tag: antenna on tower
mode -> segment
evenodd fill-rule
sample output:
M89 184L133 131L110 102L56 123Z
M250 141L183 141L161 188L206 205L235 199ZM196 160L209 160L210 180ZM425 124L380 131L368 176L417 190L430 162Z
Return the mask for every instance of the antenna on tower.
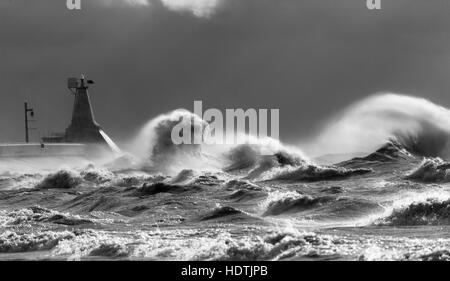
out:
M78 89L87 89L89 84L94 84L96 83L92 80L87 80L85 75L83 74L81 74L80 78L76 78L74 77L68 78L67 88L74 94L76 94Z

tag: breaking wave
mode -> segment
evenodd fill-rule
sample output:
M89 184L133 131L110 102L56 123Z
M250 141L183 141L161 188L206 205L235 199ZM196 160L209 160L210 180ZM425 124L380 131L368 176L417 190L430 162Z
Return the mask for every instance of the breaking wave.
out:
M391 215L388 216L380 221L380 224L400 226L429 225L450 225L450 200L445 200L443 201L436 198L429 198L422 202L414 202L407 206L402 208L394 209Z
M129 254L127 247L125 245L110 243L105 243L92 250L89 254L89 256L105 257L114 258L118 258L127 257Z
M267 196L267 191L263 188L255 184L245 180L231 180L225 184L224 188L229 191L235 191L226 197L226 199L231 200L237 202L244 202L263 197Z
M285 147L278 143L272 143L268 144L266 143L255 145L245 144L239 145L231 149L226 155L227 159L232 163L224 169L227 172L240 171L245 170L250 171L251 174L256 174L256 170L262 172L276 166L290 166L288 165L297 166L309 162L309 160L302 152L297 149L289 147Z
M302 216L294 215L308 220L308 223L333 220L331 221L354 222L356 218L359 223L365 223L367 215L371 216L384 210L378 202L363 198L355 198L344 196L336 196L335 194L315 195L303 194L299 192L287 191L276 191L269 194L265 201L261 203L260 208L262 211L262 216L271 216L290 215L303 213ZM324 192L328 192L328 189Z
M23 233L11 231L8 230L0 234L0 253L11 253L24 252L37 251L48 250L53 248L61 241L67 239L71 239L75 236L73 233L68 231L60 232L47 231L42 233Z
M298 193L291 193L283 196L277 199L273 199L267 203L267 206L263 216L276 216L281 214L285 214L299 212L311 209L320 206L325 203L329 202L334 199L330 197L315 197L307 195L303 195Z
M210 167L215 160L203 151L200 144L195 144L195 140L201 140L201 133L206 123L200 117L186 110L179 109L159 116L149 121L140 131L138 135L135 139L129 146L129 150L140 159L141 166L147 166L152 169L156 169L164 172L168 174L177 174L180 170L192 168L199 169ZM177 145L173 143L171 134L174 127L178 124L184 122L186 127L190 126L192 135L190 139L193 144L183 144Z
M231 163L230 165L224 168L224 171L230 172L238 170L249 169L254 167L258 162L259 158L259 154L252 146L248 145L240 145L227 152L226 156Z
M92 220L86 219L79 216L67 214L37 206L33 206L28 208L10 211L11 212L3 212L1 214L4 226L9 226L29 224L38 223L51 223L55 224L72 226L76 225L87 224L91 224L94 222Z
M193 170L189 169L183 169L178 175L172 179L171 183L184 183L190 180L195 176L195 172Z
M207 123L198 116L186 110L176 110L167 114L161 115L147 123L142 129L130 147L130 151L141 160L141 165L150 170L155 169L170 175L177 175L181 170L208 171L240 172L254 168L267 156L273 156L280 165L291 165L306 162L308 158L297 148L286 146L282 144L277 140L269 138L259 138L237 131L238 144L205 145L201 142L203 130ZM190 139L193 144L174 144L172 140L172 131L174 127L184 123L192 129ZM196 139L199 144L195 144Z
M448 158L450 154L449 146L450 134L450 111L446 108L437 105L425 99L389 93L372 96L354 104L347 109L329 123L323 132L309 144L304 145L305 150L315 155L321 154L338 153L371 152L393 139L410 152L416 155L423 156Z
M292 166L276 168L270 170L266 172L261 175L261 179L266 180L275 180L298 181L309 181L311 182L316 181L333 180L345 178L352 176L365 175L363 174L371 173L373 169L365 168L361 168L353 169L341 167L329 166L320 166L310 164L302 166L296 167L297 166Z
M98 184L109 182L116 177L113 173L106 169L100 169L96 168L92 165L89 165L86 169L80 172L80 176L86 181L92 182Z
M261 187L249 181L245 180L230 180L232 181L228 181L225 185L225 188L229 190L237 190L235 189L242 190L260 191L264 190Z
M439 158L425 158L422 162L418 167L408 174L405 178L422 182L450 182L450 162L445 162Z
M440 251L435 251L431 253L422 255L417 259L424 261L450 261L450 251L446 250L438 250Z
M318 257L321 255L315 250L321 247L333 247L335 243L338 244L331 236L323 235L319 235L312 233L300 233L292 231L277 231L269 234L262 238L255 241L236 241L232 240L228 242L226 247L222 251L214 260L221 260L226 261L230 260L235 261L250 261L273 260L279 260L288 259L294 257L306 257L310 256L314 257ZM327 250L322 254L327 255Z
M67 189L75 187L79 185L82 181L81 177L73 172L65 170L62 170L55 173L50 174L41 181L36 187L37 188L58 188Z
M364 157L357 157L339 164L344 165L354 164L360 162L379 162L383 163L401 160L410 160L414 157L404 146L394 139L389 140L389 141L374 152Z

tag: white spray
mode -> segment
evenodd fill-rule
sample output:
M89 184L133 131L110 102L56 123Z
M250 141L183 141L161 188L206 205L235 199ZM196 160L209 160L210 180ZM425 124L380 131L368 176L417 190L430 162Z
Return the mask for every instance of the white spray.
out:
M311 141L301 145L309 155L318 155L363 152L372 152L391 139L395 139L405 145L417 150L425 155L434 156L445 156L449 154L448 143L450 132L450 111L446 108L437 105L425 99L388 93L375 95L353 104L328 123L322 132Z

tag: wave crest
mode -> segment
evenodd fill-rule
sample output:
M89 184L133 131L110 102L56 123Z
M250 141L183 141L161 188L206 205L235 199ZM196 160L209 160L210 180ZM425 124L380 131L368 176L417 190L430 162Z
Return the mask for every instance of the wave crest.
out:
M264 180L276 180L299 181L305 181L309 182L316 181L333 180L345 178L352 176L363 175L371 172L374 170L367 168L358 168L354 169L341 167L329 166L320 166L310 164L298 167L292 166L275 168L263 174L261 177Z
M445 162L439 158L425 158L422 162L418 167L408 174L405 178L408 179L424 182L450 182L450 162Z
M450 225L450 199L443 201L436 199L432 198L428 198L425 202L415 202L403 208L397 209L394 210L391 215L381 220L380 224L400 226L427 225Z
M331 121L322 133L310 144L306 150L314 154L368 152L373 151L393 138L410 152L421 156L446 158L450 156L450 111L446 108L437 105L425 99L402 95L387 93L372 96L352 105Z
M72 239L75 235L71 232L68 231L60 232L47 231L42 233L23 233L10 231L6 231L0 234L0 253L10 253L25 252L36 251L49 250L55 247L60 241L68 239Z
M75 187L81 184L82 180L80 176L77 174L71 171L65 170L61 170L57 172L50 174L43 179L36 187L37 188L58 188L67 189Z
M325 197L314 197L307 195L297 194L293 193L283 197L277 200L270 201L267 205L266 209L263 216L276 216L282 214L290 213L299 212L311 209L320 206L325 203L329 202L333 200L333 198L324 196Z
M74 226L72 225L90 224L94 222L90 220L79 217L81 216L67 214L37 206L33 206L25 209L16 210L9 212L5 216L7 225L20 225L34 223L51 223L63 225L67 225Z

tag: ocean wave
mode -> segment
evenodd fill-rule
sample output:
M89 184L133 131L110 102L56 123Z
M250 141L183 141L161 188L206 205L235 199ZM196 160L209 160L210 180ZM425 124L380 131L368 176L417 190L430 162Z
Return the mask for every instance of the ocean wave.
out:
M131 169L139 169L140 167L140 161L134 156L128 153L122 153L122 155L120 156L115 158L109 162L103 164L103 167L109 170L110 171L119 172L123 171L127 171Z
M208 173L199 176L192 181L192 185L209 186L217 186L223 184L224 180L220 178L219 177L217 174L212 174Z
M112 258L121 258L126 257L129 255L129 251L126 246L126 245L110 243L104 243L106 244L102 244L90 251L89 256L105 257Z
M93 165L89 165L88 167L80 172L80 176L86 181L95 183L100 184L109 182L113 180L115 176L113 173L106 169L101 169L97 168Z
M97 198L94 197L89 199L93 199L93 201L92 202L80 200L81 204L85 206L83 209L87 210L88 212L99 211L109 211L116 208L123 206L123 202L120 197L117 197L101 195Z
M339 164L342 165L347 165L356 163L361 162L379 162L383 163L388 162L395 162L399 160L411 160L414 156L410 153L406 147L405 147L394 138L392 138L386 143L374 152L364 157L359 157L348 160Z
M73 225L92 224L93 220L85 219L77 215L71 215L48 209L37 206L33 206L28 208L15 210L2 214L5 226L17 225L21 225L33 223L50 223L62 225L75 226Z
M276 180L299 181L320 181L341 179L353 176L357 176L366 174L371 172L374 170L367 168L358 168L354 169L341 167L329 166L321 166L310 164L298 167L290 166L274 168L262 174L260 177L261 180Z
M146 183L153 183L160 182L164 181L168 179L168 177L160 174L151 175L145 174L132 174L128 173L130 174L124 174L116 176L115 180L113 181L111 185L113 186L126 187L136 187L141 186Z
M442 201L442 200L435 198L429 198L424 201L414 202L404 207L394 209L391 214L379 220L377 224L401 226L426 225L450 225L450 199Z
M197 192L202 190L202 187L194 185L187 186L181 185L177 185L167 184L162 182L158 182L158 183L149 184L145 184L141 187L135 190L134 194L138 196L145 196L154 195L160 193L167 193L176 194L188 192Z
M306 163L307 162L304 156L299 155L291 152L283 151L279 151L273 155L275 156L275 157L280 166L300 166Z
M422 162L418 167L408 174L405 178L422 182L450 182L450 162L445 162L439 158L425 158Z
M334 221L353 224L362 222L369 215L378 214L385 210L380 204L375 201L360 197L339 196L334 193L324 194L311 195L303 194L297 191L276 191L270 193L266 199L259 204L259 209L263 216L272 216L289 215L290 218L302 218L302 223L306 222L317 223ZM298 213L302 216L293 215Z
M201 133L206 123L198 116L186 110L179 109L159 116L149 121L142 129L128 149L139 159L139 165L143 168L151 170L155 169L169 175L173 175L183 169L189 169L194 167L199 169L213 166L214 159L202 150L201 144L197 144L198 140L202 139ZM175 144L172 140L172 131L176 125L181 125L192 128L190 142L193 144Z
M0 177L0 189L3 190L12 190L27 189L31 189L35 188L35 186L41 182L43 177L41 174L37 173L38 174L21 174L17 175L17 174L6 176L4 176Z
M233 216L248 216L243 211L227 206L222 206L224 207L219 207L204 215L199 219L202 221L206 221L210 220L223 218Z
M275 168L280 168L281 166L276 159L276 158L270 156L266 156L260 160L255 168L249 171L247 175L243 179L254 180L259 179L261 176Z
M228 190L237 190L235 189L242 190L260 191L264 190L262 187L258 186L258 185L246 180L238 180L234 179L229 181L225 184L224 188Z
M259 186L246 180L232 180L225 183L224 189L231 191L235 191L230 195L226 196L226 199L235 201L236 202L244 202L263 197L267 196L267 192L266 189Z
M230 195L226 197L226 199L235 201L236 202L244 202L260 198L267 196L267 193L259 191L249 190L242 189L242 190L235 191L235 192Z
M65 170L61 170L57 172L50 174L43 179L39 184L37 184L36 188L48 189L49 188L58 188L67 189L75 187L81 184L82 180L80 176L77 174L71 171Z
M185 260L196 261L200 260L217 261L246 261L279 260L287 259L297 256L315 256L328 255L336 251L343 243L334 237L327 235L320 235L313 233L282 230L264 233L260 236L249 235L237 236L221 228L207 228L203 230L186 229L182 230L159 230L155 232L145 232L139 231L131 233L125 233L121 236L114 236L102 231L86 231L81 235L77 235L72 239L62 240L52 251L53 255L67 257L72 260L78 260L91 256L104 258L123 259L130 259L140 258L162 260Z
M238 235L230 228L210 226L204 222L201 228L195 229L190 227L178 229L173 228L144 231L140 230L115 231L95 230L91 229L70 231L41 231L37 230L32 232L5 231L0 234L0 253L14 253L36 251L40 251L40 257L54 259L83 260L95 259L110 260L134 260L139 259L196 261L200 260L215 261L258 261L299 260L348 259L371 260L429 260L440 261L449 259L449 253L447 249L450 241L445 238L437 239L399 237L387 235L379 236L356 233L344 235L339 235L339 230L334 235L304 231L299 231L292 227L272 229L254 229L250 226L244 229L239 229ZM258 230L257 235L253 230Z
M333 200L333 198L325 196L320 197L316 197L305 195L295 192L286 192L284 193L279 193L273 194L268 198L268 202L265 203L265 210L262 216L275 216L283 214L287 214L291 213L300 212L321 206Z
M345 192L346 191L345 188L344 188L340 186L332 186L330 187L324 188L320 190L323 193L336 194L340 194Z
M124 189L123 187L109 186L104 186L106 187L93 188L93 190L84 192L79 194L74 198L65 202L64 205L65 208L72 211L82 212L105 211L110 211L123 205L127 198L125 196L124 191L129 189L130 192L133 192L137 189L133 187Z
M367 98L352 105L330 121L325 130L308 145L304 146L306 150L316 154L345 153L373 151L390 140L394 139L411 154L428 157L440 157L445 159L450 156L450 111L425 99L389 93L382 93ZM372 155L376 158L381 155Z
M229 172L240 170L249 169L253 167L257 164L259 157L259 153L254 146L244 144L237 146L233 148L225 155L227 159L231 162L228 166L224 168L224 171Z
M242 132L237 132L237 143L233 144L213 145L203 145L202 140L202 133L207 123L198 116L186 110L175 110L151 120L143 127L131 146L129 150L141 160L141 167L148 170L156 169L170 175L178 174L180 170L187 169L198 171L204 170L223 171L230 173L250 169L256 166L265 155L272 155L282 165L292 164L305 161L306 157L298 148L289 147L272 138L260 138L246 134ZM182 125L191 126L190 143L175 144L172 139L172 133L175 126Z
M32 233L24 233L12 231L8 230L0 234L0 253L12 253L23 252L38 251L49 250L55 247L60 241L74 238L75 236L73 232L66 231L58 232L49 231Z
M171 181L171 183L175 184L178 183L185 183L190 180L195 176L195 172L191 169L184 169L176 175Z
M425 261L450 261L450 251L448 250L440 250L430 253L418 256L418 260Z
M325 235L318 235L314 233L301 233L289 231L276 231L256 240L229 240L226 247L222 251L222 253L213 260L228 261L251 261L274 260L279 260L288 259L297 256L307 256L314 255L318 256L317 250L321 247L327 248L328 247L332 248L335 242L333 237ZM327 252L325 249L325 255Z
M245 145L240 145L234 148L227 154L227 157L232 163L223 170L229 172L248 170L248 174L245 178L251 179L257 177L263 173L275 167L296 166L303 165L309 161L302 153L297 150L281 146L277 147L272 147L267 154L261 154L261 150L266 149L260 145L253 145L243 144Z

